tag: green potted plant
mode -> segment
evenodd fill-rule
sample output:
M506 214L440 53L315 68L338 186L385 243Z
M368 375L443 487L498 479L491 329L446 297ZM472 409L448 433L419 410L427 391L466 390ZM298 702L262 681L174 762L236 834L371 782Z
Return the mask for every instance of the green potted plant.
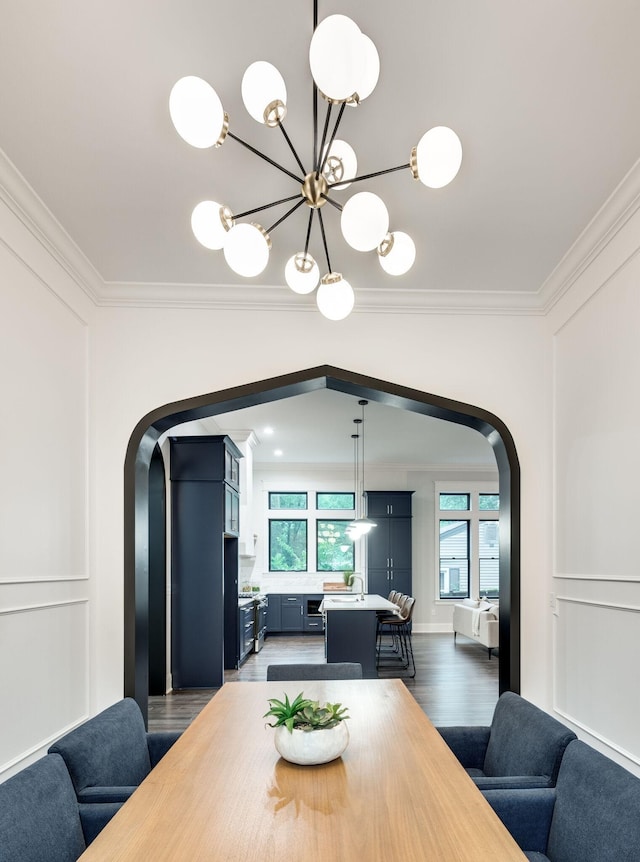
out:
M354 571L350 570L345 570L343 573L343 577L345 585L348 589L352 588L354 581Z
M349 743L349 732L345 721L348 717L346 708L338 703L323 703L304 698L304 693L300 692L292 702L285 693L284 700L269 699L270 708L264 717L272 717L276 720L268 725L275 728L274 742L276 749L282 757L290 762L302 765L321 764L335 759L343 753Z

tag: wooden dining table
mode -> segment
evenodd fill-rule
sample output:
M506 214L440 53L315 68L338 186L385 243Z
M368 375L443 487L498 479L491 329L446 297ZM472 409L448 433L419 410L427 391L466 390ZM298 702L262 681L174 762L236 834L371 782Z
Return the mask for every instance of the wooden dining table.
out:
M210 862L329 862L521 862L526 858L400 679L381 680L273 682L226 682L81 857L82 862ZM340 758L324 765L298 766L281 759L274 746L274 730L267 725L268 698L294 697L300 692L310 699L340 703L348 708L349 746Z

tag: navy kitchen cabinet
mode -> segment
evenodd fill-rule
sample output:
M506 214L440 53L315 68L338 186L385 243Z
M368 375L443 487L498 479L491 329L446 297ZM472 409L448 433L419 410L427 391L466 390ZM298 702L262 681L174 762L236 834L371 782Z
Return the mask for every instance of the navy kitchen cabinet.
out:
M236 668L240 662L238 604L238 536L239 524L229 501L229 490L237 497L238 461L243 456L228 436L188 436L170 438L171 518L172 554L171 569L172 591L171 599L172 675L174 688L220 687L224 681L224 668Z
M413 492L392 492L376 491L366 492L368 517L375 521L377 525L366 536L367 546L368 593L381 595L386 598L392 589L411 596L412 586L412 513L411 499Z

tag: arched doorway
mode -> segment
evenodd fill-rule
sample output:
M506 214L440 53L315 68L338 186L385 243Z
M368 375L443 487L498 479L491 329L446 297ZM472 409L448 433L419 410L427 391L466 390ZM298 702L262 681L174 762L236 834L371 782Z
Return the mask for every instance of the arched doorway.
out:
M124 556L124 694L135 698L146 716L149 687L149 534L150 470L157 441L163 433L178 424L326 388L467 426L483 434L492 447L498 467L501 505L500 524L500 625L499 690L520 692L520 470L515 446L509 430L498 417L478 407L329 366L314 368L168 404L148 414L138 423L130 438L125 461Z

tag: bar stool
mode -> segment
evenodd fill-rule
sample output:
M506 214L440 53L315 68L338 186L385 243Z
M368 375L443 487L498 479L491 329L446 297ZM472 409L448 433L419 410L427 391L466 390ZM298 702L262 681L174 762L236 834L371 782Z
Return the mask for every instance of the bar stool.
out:
M399 591L391 590L388 596L388 600L397 606L399 614L407 597ZM390 616L391 611L385 610L376 610L377 624L382 620ZM378 629L377 627L376 636L376 641L378 638Z
M416 671L411 636L411 623L415 602L415 597L403 596L400 605L400 609L397 615L382 617L378 619L377 628L377 645L376 664L377 668L394 667L408 672L408 676L415 677ZM391 637L391 647L383 647L383 636L387 632Z

